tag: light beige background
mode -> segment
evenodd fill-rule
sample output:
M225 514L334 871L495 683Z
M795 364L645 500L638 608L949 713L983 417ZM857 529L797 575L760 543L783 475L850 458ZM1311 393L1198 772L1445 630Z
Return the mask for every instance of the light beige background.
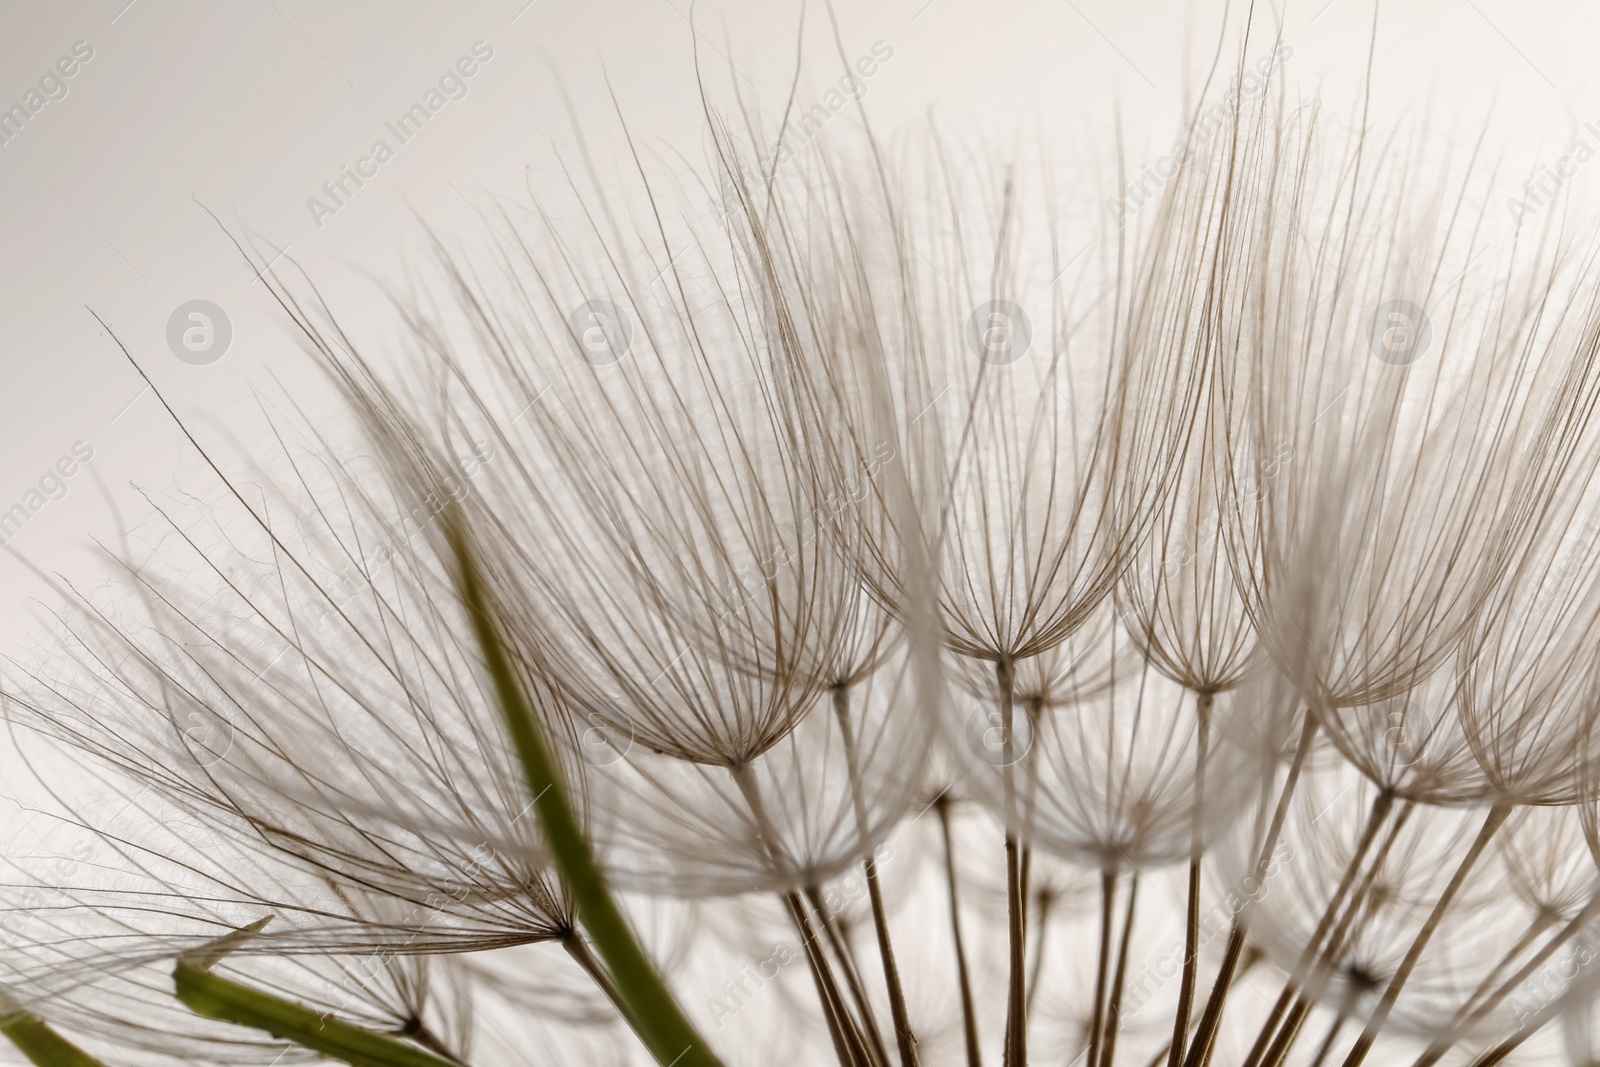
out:
M724 102L732 86L776 109L787 92L798 40L805 47L800 103L815 102L842 71L822 4L810 3L803 34L794 0L697 3L691 17L687 0L476 0L446 4L264 0L88 0L0 6L0 107L17 102L78 40L95 53L16 138L0 147L0 381L0 512L21 500L81 440L95 458L0 551L0 646L27 640L46 589L23 562L85 582L103 571L90 547L148 513L134 486L171 486L180 434L87 310L105 317L178 410L203 427L249 426L254 390L317 392L284 322L205 208L291 256L336 293L361 293L352 264L398 278L419 216L448 231L559 179L554 157L577 143L558 85L602 156L618 143L607 77L632 128L653 146L700 153L704 129L693 69L694 46ZM1224 5L1126 0L839 0L835 9L843 52L853 59L881 40L894 54L869 81L866 104L879 132L891 138L927 121L1004 140L1016 132L1041 133L1060 157L1103 151L1113 105L1121 107L1130 160L1149 159L1172 139L1187 91L1196 89L1224 24ZM1441 150L1468 144L1484 124L1505 178L1494 196L1509 199L1540 165L1553 166L1588 120L1600 121L1600 6L1503 0L1389 0L1379 13L1372 114L1377 121L1432 114ZM1250 56L1266 53L1278 28L1294 53L1281 72L1294 92L1347 114L1362 82L1374 12L1370 0L1258 5ZM316 225L305 202L345 164L353 164L399 115L480 39L494 52L454 99L335 215ZM172 309L200 297L226 309L235 333L227 356L207 367L175 359L163 336ZM1581 206L1600 169L1597 162L1567 184ZM1226 48L1238 49L1244 8L1234 5ZM845 112L821 136L836 136L857 121Z

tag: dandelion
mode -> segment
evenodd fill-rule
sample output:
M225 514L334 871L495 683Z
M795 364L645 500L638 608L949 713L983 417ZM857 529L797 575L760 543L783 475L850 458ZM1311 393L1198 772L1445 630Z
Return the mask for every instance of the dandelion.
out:
M327 1058L368 1067L567 1062L706 1067L787 1058L847 1067L1062 1060L1092 1067L1590 1060L1600 905L1595 467L1600 331L1593 258L1567 233L1526 234L1495 271L1469 272L1488 216L1478 153L1438 165L1400 133L1339 135L1319 106L1289 107L1271 79L1221 109L1136 218L1082 225L1042 159L969 155L943 133L914 148L817 140L797 154L754 102L708 116L706 165L656 157L624 126L625 174L609 178L580 150L566 191L492 221L486 247L429 232L430 263L371 320L326 303L311 279L241 247L347 417L336 425L307 396L272 408L265 447L179 425L194 467L108 550L118 578L100 591L59 580L52 649L7 664L5 708L39 803L3 853L0 1029L33 1063L266 1064ZM716 220L693 212L711 188L725 210Z

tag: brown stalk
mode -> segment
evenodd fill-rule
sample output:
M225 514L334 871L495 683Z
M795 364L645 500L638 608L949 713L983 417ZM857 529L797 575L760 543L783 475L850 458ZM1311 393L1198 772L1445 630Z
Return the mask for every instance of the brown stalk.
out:
M841 1067L872 1067L872 1060L860 1031L845 1005L830 963L818 942L800 895L792 890L779 893L802 944ZM761 838L771 861L782 870L790 866L777 850L777 837L748 764L729 765L729 771L761 829Z
M862 1027L873 1054L873 1063L885 1067L889 1063L888 1054L863 984L851 947L831 915L818 888L813 886L806 889L806 897L817 917L817 921L844 973L845 981L862 1022Z
M1135 914L1139 875L1136 870L1129 874L1129 891L1122 931L1119 941L1118 956L1107 1013L1102 1053L1098 1067L1113 1067L1117 1036L1120 1029L1120 1016L1131 937Z
M791 891L782 894L782 898L797 932L801 937L811 975L819 997L840 1067L870 1067L871 1062L860 1034L846 1008L830 966L819 945L799 895Z
M1209 1061L1210 1051L1220 1025L1222 1012L1244 949L1247 908L1235 918L1221 964L1195 1034L1184 1061L1184 1067L1199 1067ZM1280 793L1270 826L1258 855L1255 870L1258 879L1266 868L1287 815L1288 808L1319 725L1316 717L1308 708L1304 710L1302 728L1290 769Z
M1309 980L1297 994L1294 1005L1263 1062L1268 1067L1279 1067L1286 1059L1317 999L1332 976L1337 962L1345 952L1363 911L1369 907L1371 889L1393 846L1415 810L1415 805L1408 801L1390 826L1366 873L1322 950Z
M1341 880L1288 979L1244 1062L1244 1067L1257 1067L1274 1036L1285 1011L1296 995L1346 896L1382 822L1392 806L1393 794L1384 790L1375 799L1357 846L1345 869Z
M1090 1026L1090 1039L1086 1063L1094 1067L1098 1067L1104 1031L1106 1027L1106 1004L1112 935L1116 874L1113 870L1104 870L1101 876L1101 918L1093 1013Z
M849 717L849 692L846 686L838 685L832 689L832 705L840 727L847 758L847 768L858 832L864 853L863 863L879 953L888 992L901 1067L918 1067L920 1057L916 1037L911 1027L902 984L892 945L885 906L879 881L876 857L867 838L868 824L865 799L862 793L854 734ZM877 1026L868 1016L870 1031L877 1037Z
M948 794L942 792L933 804L939 818L944 849L945 866L953 944L955 952L963 1016L963 1030L968 1067L982 1067L982 1058L973 999L972 988L961 925L956 871L950 823Z
M1004 744L1005 761L1004 782L1007 823L1005 841L1007 885L1008 977L1007 1014L1004 1064L1008 1067L1024 1067L1027 1061L1026 1040L1025 902L1016 818L1015 778L1013 768L1014 731L1013 722L1014 667L1008 659L1000 658L995 667L999 693L999 708L1005 735Z
M1174 1016L1173 1034L1168 1057L1168 1067L1180 1067L1185 1052L1184 1043L1188 1028L1197 975L1199 944L1203 816L1207 746L1214 695L1208 691L1196 694L1197 744L1194 797L1191 824L1191 846L1187 888L1185 953L1178 1003Z
M1370 1050L1413 970L1451 903L1478 859L1511 811L1511 803L1501 800L1491 807L1476 837L1389 983L1379 1004L1344 1062L1344 1067L1359 1067Z

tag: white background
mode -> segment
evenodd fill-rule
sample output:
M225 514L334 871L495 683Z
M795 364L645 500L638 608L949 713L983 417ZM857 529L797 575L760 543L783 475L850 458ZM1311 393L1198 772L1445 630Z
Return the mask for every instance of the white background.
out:
M652 150L704 155L704 124L693 64L696 43L714 98L729 104L733 87L772 110L782 106L802 44L801 106L815 102L852 59L882 40L894 53L869 82L865 105L881 137L911 137L928 123L1003 144L1038 137L1060 158L1102 152L1117 107L1131 161L1151 159L1170 141L1220 39L1227 56L1267 54L1277 31L1293 51L1281 74L1292 93L1348 116L1359 98L1375 16L1369 0L1327 0L1256 8L1256 38L1241 47L1242 8L1209 2L1186 5L1124 0L905 0L837 4L837 49L822 4L811 3L802 34L797 2L699 3L691 13L686 0L478 0L445 4L263 0L88 0L0 6L0 106L16 102L78 40L95 55L0 153L0 368L0 511L23 499L42 473L81 439L95 458L0 551L0 648L26 641L50 592L25 563L85 583L105 571L90 549L149 512L135 488L172 485L180 433L87 309L105 318L177 410L201 429L248 426L258 393L295 393L316 409L324 394L264 290L202 205L228 225L280 250L353 306L362 307L357 267L398 280L422 219L447 232L469 227L561 180L556 158L571 158L579 129L603 158L617 148L617 111ZM1590 119L1600 122L1600 6L1487 0L1393 0L1377 11L1372 121L1427 120L1443 148L1470 146L1480 132L1500 174L1493 198L1510 199L1540 164L1553 165ZM380 137L396 143L384 129L479 39L494 49L463 98L450 103L333 217L316 226L305 202ZM210 366L189 366L170 353L163 335L172 309L195 297L214 301L228 312L235 333L228 354ZM1582 170L1566 186L1578 206L1594 175ZM833 137L858 121L847 110L820 136ZM1509 222L1505 208L1491 203L1489 218Z

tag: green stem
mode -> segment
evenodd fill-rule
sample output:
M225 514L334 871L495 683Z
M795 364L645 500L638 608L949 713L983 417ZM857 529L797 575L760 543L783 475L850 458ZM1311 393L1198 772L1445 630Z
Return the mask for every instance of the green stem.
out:
M264 1031L273 1036L357 1067L461 1067L455 1060L446 1059L402 1039L348 1024L308 1007L213 974L189 958L180 958L174 972L177 998L198 1015Z
M102 1063L66 1039L41 1019L27 1011L16 1010L0 1018L0 1031L35 1067L105 1067Z
M615 984L600 962L589 949L578 930L571 930L561 940L564 949L568 954L599 988L613 1007L626 1022L635 1035L643 1039L638 1020L634 1018L630 1006L619 994Z
M447 529L459 569L459 590L495 689L502 715L524 772L542 830L581 921L614 982L619 996L627 1003L647 1048L662 1067L720 1067L720 1062L683 1012L636 938L611 895L573 811L543 729L508 658L478 566L456 513L450 515Z

